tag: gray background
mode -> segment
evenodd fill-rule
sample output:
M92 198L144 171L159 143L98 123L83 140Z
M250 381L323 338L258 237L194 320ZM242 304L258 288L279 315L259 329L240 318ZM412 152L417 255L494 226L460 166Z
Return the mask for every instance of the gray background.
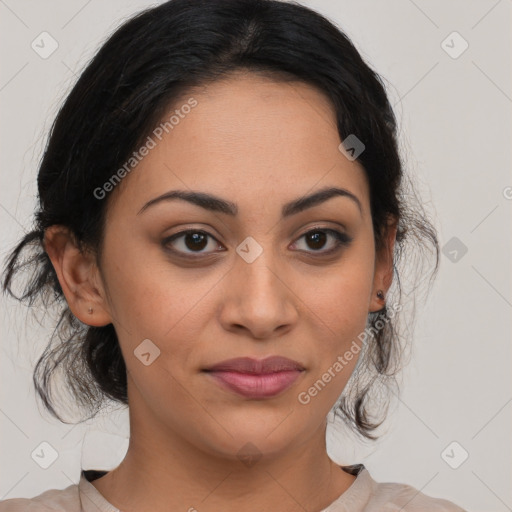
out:
M435 221L444 251L439 275L427 303L419 307L411 361L403 373L402 395L390 412L385 435L376 445L359 443L329 427L328 445L331 456L343 463L363 462L376 480L409 483L428 495L445 497L471 511L512 511L511 474L512 391L511 386L511 210L512 206L511 145L511 0L486 1L366 0L311 0L302 2L326 15L344 30L373 68L385 77L401 128L402 148L409 168ZM47 133L58 107L84 65L109 34L127 17L152 3L140 0L78 1L0 0L0 41L1 164L0 211L2 260L13 243L30 227L35 202L37 165ZM120 462L128 445L127 410L73 428L48 417L36 403L31 378L32 369L51 331L51 321L41 326L25 318L25 310L12 300L2 299L0 379L0 499L34 496L50 488L63 488L78 482L80 468L110 469ZM53 453L43 442L50 443L59 457L45 470L32 453ZM55 43L41 33L47 31L59 46L50 56L40 56ZM459 464L464 451L470 455L456 470L449 466ZM458 56L466 41L469 47ZM39 45L38 54L30 44Z

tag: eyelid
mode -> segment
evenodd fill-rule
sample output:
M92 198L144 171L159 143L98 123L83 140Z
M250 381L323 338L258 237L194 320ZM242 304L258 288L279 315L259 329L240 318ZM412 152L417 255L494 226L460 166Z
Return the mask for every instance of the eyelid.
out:
M174 254L185 258L192 259L203 258L211 255L215 253L209 252L185 252L174 249L167 248L171 241L172 242L176 240L184 237L188 234L195 234L199 233L204 235L208 238L213 239L219 247L221 244L214 235L203 229L199 228L188 228L181 231L175 233L169 236L164 238L161 243L164 248L165 249ZM225 248L220 250L225 252Z
M317 225L308 227L304 232L296 237L292 243L295 244L305 236L313 232L320 231L326 233L335 239L335 247L327 250L299 250L299 252L315 256L316 255L320 256L338 252L343 247L347 247L353 241L353 237L349 236L345 231ZM214 235L200 228L188 228L171 235L162 240L162 246L167 250L179 256L190 259L195 259L204 258L215 254L215 252L185 252L168 248L169 243L184 237L188 234L195 234L200 233L213 240L220 246L221 244ZM221 253L228 249L223 248Z
M319 226L314 226L309 228L295 239L294 244L310 233L319 232L323 232L329 234L335 238L335 247L327 250L321 249L317 251L313 250L305 251L300 249L300 252L310 255L326 256L338 252L344 247L348 247L353 240L353 237L349 236L346 232L331 228Z

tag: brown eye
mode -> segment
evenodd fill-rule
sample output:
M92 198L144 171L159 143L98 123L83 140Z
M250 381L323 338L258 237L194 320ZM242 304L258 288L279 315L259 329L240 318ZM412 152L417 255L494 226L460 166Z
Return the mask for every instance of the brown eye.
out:
M319 231L312 231L305 235L305 238L309 246L313 249L318 250L323 248L325 244L328 239L328 237L325 232Z
M312 253L318 252L320 255L334 252L338 250L343 246L348 246L352 240L352 238L345 234L335 230L329 229L317 229L307 232L298 239L300 240L304 239L307 247L303 249L299 247L299 250ZM327 249L323 249L328 245Z
M207 235L200 233L189 233L185 235L184 240L185 246L189 249L194 251L199 250L203 250L207 245Z
M219 247L219 244L211 242L210 239L216 241L213 236L206 232L198 230L185 230L163 240L162 244L167 248L172 245L171 251L185 255L190 254L210 254L210 251L203 251L210 245L214 249Z
M168 237L162 241L162 245L168 250L183 257L197 257L210 255L216 252L225 250L212 235L204 231L189 229L180 232ZM305 248L298 247L298 242L294 243L295 249L316 255L328 255L338 251L344 246L348 246L353 239L345 234L332 229L313 229L298 238L305 241ZM210 244L211 251L206 250Z

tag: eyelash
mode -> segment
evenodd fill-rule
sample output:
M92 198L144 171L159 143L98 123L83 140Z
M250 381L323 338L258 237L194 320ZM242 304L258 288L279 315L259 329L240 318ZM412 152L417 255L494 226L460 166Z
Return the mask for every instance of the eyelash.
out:
M333 229L325 228L313 228L302 235L296 240L300 240L308 235L315 233L326 233L331 235L335 240L335 247L328 250L321 250L305 251L305 252L314 256L328 256L338 252L341 248L349 246L353 239L346 234ZM184 258L191 259L198 259L213 254L209 253L194 252L188 253L169 248L168 245L172 242L189 234L201 234L211 238L217 242L220 245L216 238L208 232L198 229L189 229L177 233L164 239L162 243L165 249Z

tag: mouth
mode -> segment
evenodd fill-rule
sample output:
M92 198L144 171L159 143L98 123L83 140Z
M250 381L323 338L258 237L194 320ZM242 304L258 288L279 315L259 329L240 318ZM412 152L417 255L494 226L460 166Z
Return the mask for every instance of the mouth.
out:
M261 360L257 360L249 358L238 358L225 361L204 370L215 382L224 388L248 398L255 399L263 399L277 396L290 387L305 370L301 364L290 359L278 356L274 356Z

